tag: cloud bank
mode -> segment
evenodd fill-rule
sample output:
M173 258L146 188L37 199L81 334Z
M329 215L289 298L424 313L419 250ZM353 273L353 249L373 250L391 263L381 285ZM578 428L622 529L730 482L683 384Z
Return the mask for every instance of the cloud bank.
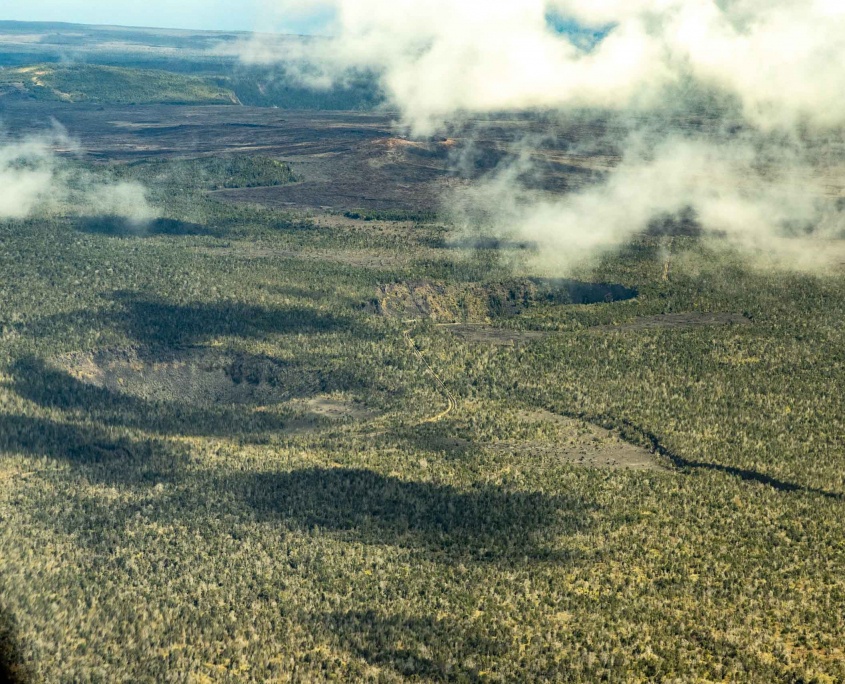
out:
M58 127L43 135L14 139L0 134L0 219L19 219L56 212L74 214L118 216L141 224L155 217L156 213L147 200L145 189L140 184L127 182L108 183L83 170L71 166L59 158L56 151L69 152L78 151L77 145Z
M845 116L845 4L839 0L328 0L308 7L334 11L333 39L314 45L310 55L275 55L308 67L301 70L317 82L340 77L351 69L372 69L412 135L429 136L463 115L538 110L566 115L574 110L597 109L636 119L646 114L701 110L702 102L742 123L742 139L666 132L652 137L649 148L635 135L625 142L624 161L603 184L566 196L551 199L528 190L519 182L521 165L499 171L458 202L466 220L484 220L572 254L599 250L645 228L656 216L691 209L704 227L740 243L756 243L798 229L817 235L832 235L842 230L842 217L824 197L826 186L845 187L842 178L823 178L817 173L818 153L805 145L806 139L827 135L841 143ZM279 12L304 12L302 0L274 3ZM582 39L591 30L596 40Z
M845 5L838 0L337 0L305 3L300 0L281 0L273 5L280 17L335 11L330 28L335 40L312 45L311 63L321 64L323 76L339 74L353 67L378 70L388 95L417 133L426 133L458 112L489 112L537 108L600 107L647 109L662 106L667 89L693 82L737 98L746 117L760 127L792 126L802 121L821 126L840 125L845 116ZM561 26L593 27L605 36L596 45L586 46ZM251 55L253 60L305 59L303 54L258 53Z
M738 246L758 251L788 250L788 245L772 238L811 237L826 239L845 237L845 213L827 197L818 170L798 144L761 150L753 137L740 138L729 144L717 144L710 140L671 135L654 146L634 138L626 144L626 156L605 181L570 194L555 195L525 188L517 179L533 162L518 161L500 170L484 182L466 192L453 206L453 218L461 230L492 233L541 244L540 259L544 264L565 266L616 247L634 234L647 231L656 220L688 217L702 230Z

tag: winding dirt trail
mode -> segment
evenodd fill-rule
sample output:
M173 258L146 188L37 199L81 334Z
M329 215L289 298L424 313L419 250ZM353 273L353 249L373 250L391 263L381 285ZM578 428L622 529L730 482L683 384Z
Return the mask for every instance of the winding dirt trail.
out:
M407 328L403 333L404 338L415 355L424 365L429 373L434 379L436 384L447 399L448 404L445 410L430 418L424 420L419 424L427 424L439 422L457 408L457 402L454 396L446 386L428 362L413 340L410 334L413 328Z

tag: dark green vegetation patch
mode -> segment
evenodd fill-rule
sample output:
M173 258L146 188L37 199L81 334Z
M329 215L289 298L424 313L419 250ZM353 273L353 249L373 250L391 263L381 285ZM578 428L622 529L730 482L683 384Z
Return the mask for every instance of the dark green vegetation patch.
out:
M217 190L227 188L271 187L294 182L298 180L287 163L263 156L237 155L230 155L190 159L159 161L143 161L115 168L115 174L118 178L137 180L182 191L187 187L196 190Z

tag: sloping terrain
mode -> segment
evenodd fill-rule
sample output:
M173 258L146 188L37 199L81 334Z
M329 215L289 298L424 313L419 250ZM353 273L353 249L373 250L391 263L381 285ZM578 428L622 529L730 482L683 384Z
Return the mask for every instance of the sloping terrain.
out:
M239 101L249 106L291 109L340 110L371 110L383 103L384 98L374 78L363 74L329 88L315 89L307 87L295 75L289 76L275 66L246 65L239 57L251 49L272 50L279 54L293 53L311 48L323 38L275 34L256 37L252 34L240 32L201 31L111 26L97 26L50 22L0 21L0 70L42 64L67 67L72 64L84 71L91 65L160 72L200 76L233 92Z
M177 74L168 72L95 65L62 65L40 64L31 66L12 68L0 71L0 103L5 98L29 98L70 103L127 104L240 104L234 92L216 84L213 79Z

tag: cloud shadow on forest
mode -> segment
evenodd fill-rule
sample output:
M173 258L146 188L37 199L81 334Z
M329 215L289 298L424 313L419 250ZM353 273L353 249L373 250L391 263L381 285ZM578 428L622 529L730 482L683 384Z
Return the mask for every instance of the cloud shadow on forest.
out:
M148 220L134 220L119 216L94 216L84 217L74 220L73 225L76 230L86 233L114 237L130 238L135 237L139 238L165 236L200 236L221 237L225 235L223 231L199 224L175 219L159 218Z
M118 306L110 311L94 313L84 310L40 318L26 326L26 334L33 337L51 336L61 339L65 333L88 329L92 331L109 330L123 330L134 343L152 350L180 348L205 344L219 337L236 337L246 339L261 339L273 334L321 334L345 332L361 337L371 335L370 331L356 324L353 319L306 307L271 307L250 305L234 301L227 301L179 304L133 292L123 291L108 295Z
M430 616L382 615L374 610L331 613L308 617L307 622L314 624L316 633L335 635L340 647L367 661L372 666L390 668L402 677L420 677L426 680L476 682L485 679L478 668L462 664L457 666L446 662L444 656L455 662L464 663L466 656L502 658L507 654L507 645L502 639L485 632L478 623L465 624L453 619L437 618Z
M531 557L536 560L568 561L573 555L550 549L560 529L572 534L588 529L595 505L578 497L509 490L499 486L480 484L466 490L429 482L411 482L362 469L334 469L313 468L297 471L251 475L238 486L245 488L244 495L260 519L281 520L299 529L319 528L349 535L366 543L421 548L450 557L486 561Z
M143 480L162 476L167 472L178 470L188 457L187 449L180 445L153 439L133 439L115 435L110 431L98 428L56 422L48 419L16 415L2 415L0 419L0 453L20 453L37 457L46 457L64 461L78 467L93 467L106 479L113 481L130 481L139 477Z
M115 297L124 309L114 322L116 326L125 328L128 334L140 343L152 348L161 347L177 347L199 344L220 336L232 336L244 338L260 338L270 334L315 334L349 330L352 326L351 320L305 307L271 308L248 305L237 302L198 303L181 305L159 300L143 298L133 293L118 293Z
M24 657L19 640L16 621L11 612L0 605L0 684L28 684L34 680L31 674L29 666Z
M237 434L246 435L285 429L285 418L271 413L254 411L255 406L250 404L229 404L198 406L181 400L176 396L167 401L144 399L81 381L67 372L51 366L37 359L31 358L17 362L10 371L15 379L11 386L18 395L44 408L56 409L76 414L81 418L93 420L106 426L140 429L167 435L215 436Z

